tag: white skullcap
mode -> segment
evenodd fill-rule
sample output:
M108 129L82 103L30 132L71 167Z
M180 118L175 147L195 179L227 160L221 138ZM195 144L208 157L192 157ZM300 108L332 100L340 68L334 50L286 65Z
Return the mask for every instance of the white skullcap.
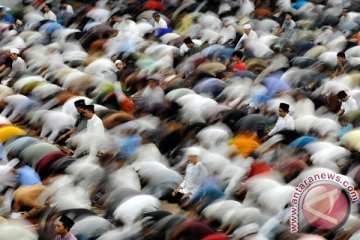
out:
M257 233L259 230L259 225L256 223L252 223L242 226L236 230L235 231L234 233L236 237L240 239L251 234Z
M118 63L122 63L122 61L120 60L116 60L115 63L116 66Z
M197 147L189 147L187 150L187 155L189 156L193 156L193 155L197 156L201 154L201 149Z
M19 49L15 48L11 48L10 51L10 53L19 55L20 52Z
M243 29L251 29L252 28L250 24L245 24L244 26L243 24Z

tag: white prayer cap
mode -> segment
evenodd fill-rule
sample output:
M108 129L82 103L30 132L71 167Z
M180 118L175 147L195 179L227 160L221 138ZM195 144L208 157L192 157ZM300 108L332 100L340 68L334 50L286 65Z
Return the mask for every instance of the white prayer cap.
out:
M11 48L10 51L10 53L19 55L20 52L19 49L15 48Z
M250 24L245 24L244 26L243 24L243 29L251 29L252 28Z
M197 156L201 154L201 149L197 147L189 147L187 150L187 155L190 156L195 156L193 155Z
M122 63L122 61L120 60L116 60L115 63L116 66L118 63Z

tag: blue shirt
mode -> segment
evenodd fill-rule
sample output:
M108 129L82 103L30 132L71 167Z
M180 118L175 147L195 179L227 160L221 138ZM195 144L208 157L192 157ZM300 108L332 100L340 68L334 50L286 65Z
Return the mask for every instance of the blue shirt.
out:
M213 199L213 200L224 196L224 193L220 187L217 181L212 177L207 177L209 178L204 179L199 188L192 197L193 201L200 201L204 199L205 198Z
M5 22L13 24L15 24L15 18L11 15L7 13L3 16L1 17L0 18L0 22Z
M20 185L23 186L38 185L42 185L40 178L33 168L32 168L28 166L23 166L17 170L18 180Z
M132 155L135 151L141 144L142 139L139 135L135 134L135 135L128 136L122 139L121 139L119 156L122 157L128 157Z
M340 139L341 138L347 133L353 129L353 125L351 123L347 125L348 126L343 127L338 131L337 135Z

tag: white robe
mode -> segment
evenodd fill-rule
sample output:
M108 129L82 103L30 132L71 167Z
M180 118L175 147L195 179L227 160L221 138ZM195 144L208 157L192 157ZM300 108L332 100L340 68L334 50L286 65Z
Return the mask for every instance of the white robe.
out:
M295 129L295 125L294 120L288 113L285 117L279 117L276 123L274 128L270 131L268 135L271 136L278 132L282 130L293 130Z

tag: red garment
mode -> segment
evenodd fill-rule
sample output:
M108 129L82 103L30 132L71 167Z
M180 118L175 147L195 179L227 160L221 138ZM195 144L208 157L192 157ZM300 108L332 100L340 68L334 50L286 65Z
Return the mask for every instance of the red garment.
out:
M41 5L45 3L45 0L37 0L36 2L35 0L34 6L35 8L39 8Z
M39 175L41 179L42 179L46 178L49 174L48 170L49 170L51 165L58 160L64 157L65 155L62 151L58 150L60 151L54 151L47 154L42 158L41 158L37 164L35 169Z
M247 67L245 63L241 61L240 61L236 62L236 63L232 65L231 69L232 73L234 71L243 71L247 70Z
M260 174L267 173L272 171L272 169L266 162L262 162L256 161L251 166L250 171L247 177L247 179L251 178L253 176Z
M228 239L226 235L219 233L213 233L215 234L211 234L201 239L202 240L226 240Z
M158 1L154 0L149 0L151 1L147 1L144 5L143 8L147 10L154 10L163 12L167 10L166 9L165 5Z
M207 224L197 221L188 220L190 221L185 221L181 223L180 228L182 228L182 231L180 232L178 237L181 238L181 237L184 239L201 239L207 236L215 233L216 232L207 225Z

